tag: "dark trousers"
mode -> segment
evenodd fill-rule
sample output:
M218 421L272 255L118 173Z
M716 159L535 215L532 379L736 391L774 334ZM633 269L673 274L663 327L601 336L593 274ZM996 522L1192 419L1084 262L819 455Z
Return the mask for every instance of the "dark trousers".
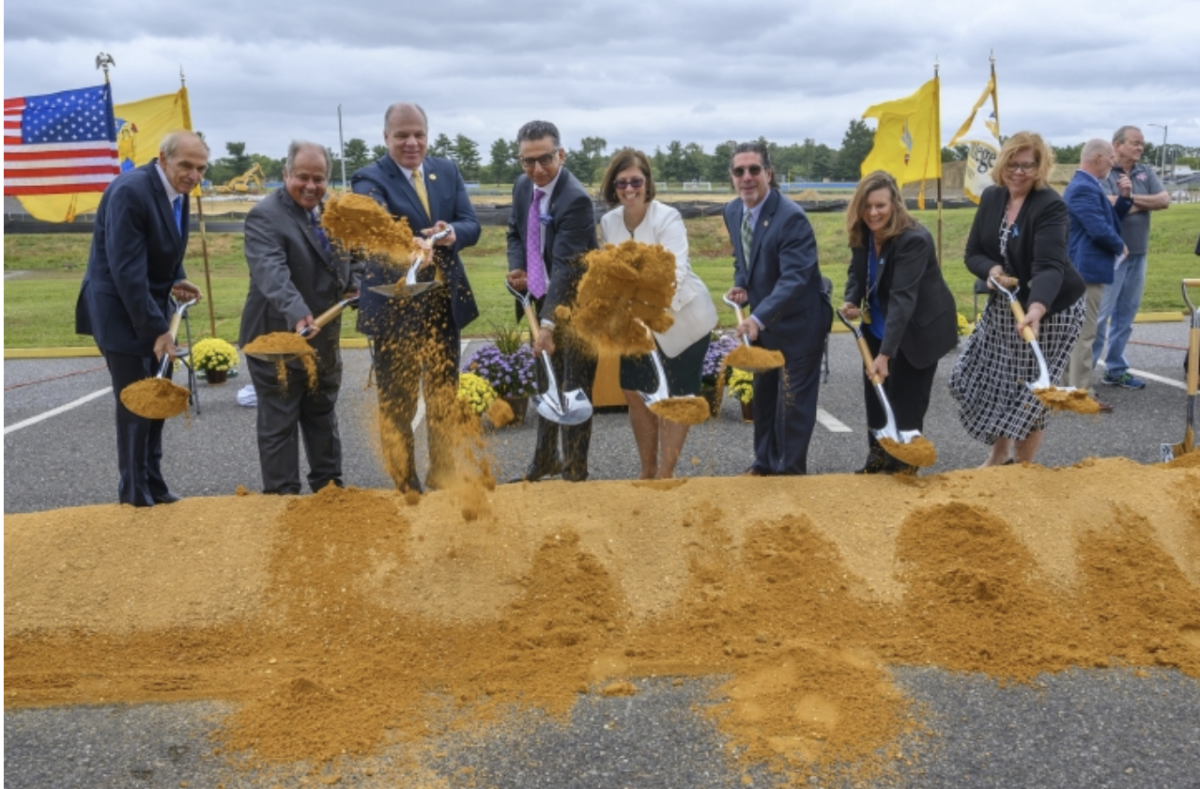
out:
M128 410L120 401L120 392L128 385L156 375L160 364L151 353L145 356L103 351L111 379L116 403L116 423L119 475L118 502L141 507L154 505L156 500L170 493L161 473L163 420L153 420L140 417ZM169 366L165 378L171 378L173 366Z
M923 420L930 404L931 392L938 366L936 362L925 368L916 368L910 364L902 352L898 351L889 361L889 375L882 385L894 414L898 430L923 430ZM886 414L872 383L864 372L863 378L868 427L872 429L880 429L886 426ZM868 329L863 334L873 358L878 355L881 343Z
M335 408L342 376L342 365L336 346L322 349L323 354L333 355L330 363L319 360L317 389L309 390L307 373L299 362L291 362L285 367L286 379L279 381L275 364L247 357L247 365L257 396L257 439L264 494L299 494L301 490L299 459L299 443L302 436L310 471L307 478L311 490L315 492L332 482L340 487L342 483L342 453Z
M583 481L588 477L587 461L593 419L576 426L561 426L539 415L535 454L531 470L537 476L545 475L561 462L562 478L573 481ZM561 392L582 389L590 400L598 359L579 345L580 341L557 327L554 333L555 351L550 357ZM541 358L537 359L538 392L547 392L548 381ZM562 460L559 455L559 433L562 437Z
M755 460L752 468L759 473L773 475L804 475L807 470L807 454L816 420L821 360L824 351L819 342L811 352L800 354L784 350L785 366L781 369L755 375L753 401Z
M423 386L430 463L426 481L431 487L445 487L455 476L453 416L449 411L457 395L460 354L460 333L449 313L449 295L444 287L421 295L411 306L412 312L389 333L376 333L374 361L380 412L380 427L385 464L398 489L410 488L417 479L413 423Z

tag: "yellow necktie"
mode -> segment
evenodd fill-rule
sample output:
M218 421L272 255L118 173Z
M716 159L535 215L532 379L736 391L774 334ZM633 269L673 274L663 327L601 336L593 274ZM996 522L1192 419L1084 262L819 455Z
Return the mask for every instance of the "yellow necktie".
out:
M432 216L427 192L421 171L418 169L413 171L413 186L426 213L432 223ZM434 273L435 281L440 282L445 282L445 277L442 270L434 263Z
M413 171L412 177L413 179L413 186L424 209L427 216L432 221L432 216L428 196L423 177L419 169Z

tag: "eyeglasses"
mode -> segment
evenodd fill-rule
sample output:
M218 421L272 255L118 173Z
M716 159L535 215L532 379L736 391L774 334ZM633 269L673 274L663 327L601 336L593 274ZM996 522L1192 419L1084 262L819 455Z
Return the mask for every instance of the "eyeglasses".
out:
M751 176L756 177L762 173L764 168L761 165L755 164L745 167L735 167L731 168L732 175L736 178L741 178L747 171Z
M1006 166L1006 170L1009 172L1014 172L1032 173L1036 171L1038 167L1037 162L1029 162L1025 163L1017 162L1009 162Z
M549 167L554 161L559 149L555 148L554 150L536 157L523 157L518 159L520 166L527 170L532 170L537 164L545 168Z
M640 177L635 177L628 180L621 179L614 182L615 189L622 192L628 188L639 189L645 185L645 180Z

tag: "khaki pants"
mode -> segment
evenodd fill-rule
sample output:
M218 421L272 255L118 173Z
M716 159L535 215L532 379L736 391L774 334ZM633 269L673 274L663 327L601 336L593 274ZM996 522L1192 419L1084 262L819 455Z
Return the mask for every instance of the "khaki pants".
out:
M1086 294L1085 315L1078 339L1072 349L1067 370L1066 381L1067 386L1090 391L1092 387L1093 366L1092 349L1097 330L1097 322L1105 284L1087 284Z

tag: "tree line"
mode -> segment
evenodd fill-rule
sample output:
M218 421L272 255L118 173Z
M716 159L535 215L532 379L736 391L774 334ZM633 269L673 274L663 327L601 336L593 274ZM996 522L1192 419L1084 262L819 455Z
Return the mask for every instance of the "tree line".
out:
M806 137L802 143L783 144L759 138L768 147L779 181L858 181L862 162L872 149L874 132L863 120L851 119L838 149ZM501 137L491 143L486 163L477 142L462 134L438 133L429 144L428 154L455 161L468 182L511 185L521 173L517 141ZM675 182L701 181L724 185L728 179L728 166L736 141L719 142L709 153L699 143L674 140L649 154L657 180ZM216 184L221 184L259 164L268 180L281 180L284 160L245 151L245 142L226 142L227 156L212 161L208 177ZM602 137L584 137L577 147L566 146L566 167L586 184L598 184L614 151ZM345 171L347 175L388 154L385 145L370 146L362 138L352 138L344 144ZM1084 143L1067 146L1052 146L1057 163L1078 164ZM1174 161L1200 169L1200 149L1171 145L1179 155ZM947 162L966 158L967 145L942 148L942 161ZM334 180L340 180L342 159L337 150L330 149ZM1147 140L1144 161L1151 163L1158 161L1159 148Z

